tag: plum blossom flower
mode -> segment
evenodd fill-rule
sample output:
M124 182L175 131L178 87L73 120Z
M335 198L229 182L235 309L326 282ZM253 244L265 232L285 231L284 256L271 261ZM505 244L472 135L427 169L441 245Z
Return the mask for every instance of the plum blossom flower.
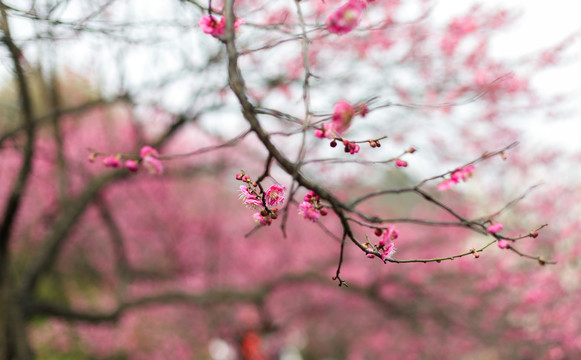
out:
M265 194L266 198L265 198L267 206L273 206L277 205L281 203L285 200L284 193L286 189L286 187L276 184L271 186L266 190Z
M345 101L339 101L334 105L334 109L332 117L333 122L331 123L335 124L334 129L339 135L346 131L349 127L353 118L355 111L354 107L349 103Z
M254 212L253 216L256 222L263 226L271 225L272 221L270 217L265 217L259 212L255 213Z
M152 147L148 145L144 146L143 146L140 151L140 157L145 158L143 157L149 156L159 157L159 152L155 149Z
M327 29L329 32L341 35L348 33L354 29L359 23L363 11L367 5L366 1L358 0L349 0L348 2L331 14L327 20Z
M129 170L131 172L137 172L138 170L138 162L132 159L128 159L130 160L126 160L124 164L125 168Z
M437 191L444 191L450 189L454 185L460 182L460 180L465 181L472 176L472 172L474 171L475 167L472 165L468 165L462 169L458 169L451 174L451 178L443 181L437 187Z
M207 16L202 16L199 22L199 25L203 32L211 35L217 38L223 36L225 32L225 28L226 24L225 21L226 17L222 17L219 22L214 16L211 15ZM243 19L237 19L234 23L234 29L238 29L237 28L246 21Z
M319 138L325 138L333 139L341 135L349 129L353 117L358 114L357 110L359 106L355 107L348 102L343 100L335 103L332 116L332 122L322 124L323 130L319 129L315 130L315 136Z
M381 256L382 261L386 261L386 259L392 259L392 257L395 253L396 250L395 247L394 243L390 243L385 249Z
M103 159L103 163L105 167L118 168L122 167L121 166L121 163L119 158L120 157L111 155L112 156L108 156Z
M502 249L508 249L510 246L507 241L503 240L499 240L497 243L499 248Z
M503 228L503 224L499 223L497 223L492 225L491 225L486 229L488 233L494 234L502 230Z
M309 220L313 222L315 222L320 219L320 214L318 210L314 208L311 202L305 201L299 205L299 214L303 216L304 218Z
M398 158L399 159L395 159L395 165L398 167L407 167L408 165L409 164L405 161Z
M241 192L241 196L240 196L243 201L244 204L251 208L257 208L262 206L262 202L258 195L253 192L247 187L241 184L240 188Z
M158 175L162 174L164 170L163 166L161 162L158 158L151 156L145 156L143 159L143 166L147 169L149 173L154 175Z
M164 169L162 164L158 157L159 157L159 152L155 149L150 146L144 146L140 151L140 155L142 159L143 166L147 169L150 174L154 174L158 175L163 173Z

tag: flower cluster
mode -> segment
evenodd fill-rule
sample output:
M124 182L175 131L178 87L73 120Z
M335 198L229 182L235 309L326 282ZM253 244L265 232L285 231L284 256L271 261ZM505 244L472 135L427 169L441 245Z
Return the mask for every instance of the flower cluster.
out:
M329 32L341 35L348 33L354 29L359 23L363 11L367 6L367 2L360 0L350 0L338 9L327 18L327 29Z
M457 170L453 172L450 179L445 180L439 184L438 183L437 190L440 191L444 191L450 189L454 185L460 182L460 180L465 181L470 177L475 168L473 165L467 165L466 167Z
M226 23L225 22L226 18L222 17L219 22L214 16L211 15L207 16L202 16L199 22L200 27L204 33L212 35L214 37L219 38L225 34L225 27ZM246 21L243 19L237 19L234 23L234 29L238 29L237 28Z
M236 175L236 179L247 184L240 186L241 195L240 196L246 206L259 211L253 214L253 216L256 222L263 226L271 225L272 221L278 218L278 210L275 206L284 202L285 198L284 193L286 189L284 186L276 184L269 187L266 191L262 192L262 191L258 184L242 171L242 172Z
M147 169L149 173L158 175L163 173L164 168L159 158L159 152L150 146L144 146L140 151L140 160L129 159L124 162L124 165L126 169L132 172L138 172L140 162L146 170ZM115 155L109 155L105 156L102 162L105 167L116 168L121 168L121 161L123 156L120 154ZM96 152L92 152L88 157L89 162L94 162L98 154Z
M311 190L306 193L304 200L299 206L299 214L310 221L315 222L319 220L320 216L327 216L328 212L327 208L322 205L321 202L320 197Z
M376 236L380 237L380 238L374 247L369 243L367 243L367 249L372 250L382 251L381 260L385 261L392 258L396 250L393 241L399 237L399 234L394 225L392 225L385 229L376 228L375 233ZM366 256L369 258L374 258L375 254L368 253Z

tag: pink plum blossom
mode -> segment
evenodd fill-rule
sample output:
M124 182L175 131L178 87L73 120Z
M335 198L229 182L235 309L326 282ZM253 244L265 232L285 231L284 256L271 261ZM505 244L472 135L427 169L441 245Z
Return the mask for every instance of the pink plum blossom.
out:
M271 224L272 222L270 218L266 217L266 218L262 216L260 212L256 212L258 213L254 213L253 216L256 222L263 226L266 226Z
M437 190L440 191L444 191L449 189L457 182L455 182L451 180L444 180L444 181L439 184L438 183Z
M126 160L124 164L125 168L132 172L137 172L138 170L138 162L132 159L128 159L130 160Z
M226 23L225 22L225 17L222 17L219 22L214 16L210 15L208 16L202 16L199 22L199 25L203 32L211 35L215 37L219 37L224 35ZM243 19L237 19L234 23L234 29L238 29L237 28L246 21Z
M314 208L310 202L305 201L299 205L299 214L303 216L304 218L309 220L313 222L316 222L320 217L320 213Z
M475 167L472 165L468 165L461 169L456 170L451 174L451 178L443 181L437 187L437 191L444 191L449 189L455 184L459 183L460 180L465 181L472 176L472 172L474 171Z
M502 230L503 228L503 224L499 223L497 223L492 225L491 225L486 229L488 233L494 234Z
M271 186L267 189L265 194L266 198L266 204L269 206L273 206L277 205L281 203L285 200L284 193L286 189L284 186L278 185L276 184Z
M118 168L122 167L121 166L121 163L119 158L120 157L111 155L112 156L108 156L103 159L103 163L105 167Z
M409 164L405 161L398 158L399 159L395 159L395 163L397 167L407 167L408 165Z
M149 156L145 156L142 160L143 162L143 166L147 169L149 173L155 175L159 175L163 173L164 169L162 164L160 160L156 157L148 155Z
M387 246L382 254L381 258L384 262L387 259L391 259L395 252L396 251L394 243L391 243L388 245Z
M140 151L140 155L142 159L143 166L147 169L149 173L157 175L162 174L164 170L163 166L161 162L158 158L159 156L159 152L151 146L145 145L147 146L142 147Z
M497 244L500 249L508 249L510 246L507 241L503 240L499 240Z
M348 2L331 14L327 20L327 30L332 33L339 34L339 35L348 33L354 29L359 23L361 17L362 11L366 8L367 4L366 2L359 0L349 0Z
M258 195L252 192L251 192L249 188L243 185L240 186L241 193L241 197L243 201L244 204L252 208L257 208L262 206L262 202Z
M339 101L334 105L334 109L332 117L332 124L334 124L334 130L339 134L344 133L349 127L353 118L355 111L354 107L349 103L345 101Z
M148 145L144 146L143 146L140 151L140 157L144 158L146 156L152 156L157 157L159 156L159 152L155 149L152 147Z
M394 240L398 238L399 237L399 233L396 229L394 225L392 225L388 227L387 231L384 236L385 239L390 240Z

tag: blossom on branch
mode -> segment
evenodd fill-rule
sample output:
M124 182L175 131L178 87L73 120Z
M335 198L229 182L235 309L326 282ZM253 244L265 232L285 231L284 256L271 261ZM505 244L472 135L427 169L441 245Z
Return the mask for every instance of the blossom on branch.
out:
M131 172L137 172L138 170L138 162L132 159L128 159L130 160L126 160L124 164L125 168Z
M211 15L207 16L202 16L199 22L200 27L204 33L209 34L217 38L223 36L225 33L225 28L226 24L225 22L226 18L222 17L219 22L214 16ZM246 21L243 19L237 19L234 23L234 29L238 29L237 28Z
M142 159L143 166L147 169L150 174L158 175L163 173L164 169L162 164L158 157L159 157L159 152L155 149L150 146L144 146L140 151L140 155Z
M486 229L488 233L494 234L502 230L503 228L503 224L499 223L497 223L490 226Z
M347 131L355 114L355 108L351 104L346 101L338 101L334 106L332 117L332 122L323 124L323 130L317 129L315 132L315 136L319 138L327 138L332 139L336 137L340 136L346 131Z
M303 216L304 218L309 220L313 222L316 222L320 217L320 213L313 206L310 202L304 201L299 206L299 214Z
M265 198L267 206L274 206L284 202L285 198L284 196L284 192L286 189L286 187L276 184L271 186L266 190L265 194L266 198Z
M243 185L240 186L241 195L241 199L242 199L244 204L251 208L257 208L262 206L262 201L254 191Z
M327 20L327 29L329 32L341 35L348 33L354 29L359 23L363 11L367 5L366 1L356 0L349 0L348 2L331 14Z
M454 185L461 181L459 180L465 181L472 176L472 172L474 171L475 167L472 165L467 165L466 167L457 170L452 173L450 179L445 180L439 184L438 183L437 190L440 191L444 191L450 189Z
M320 216L326 216L328 213L327 209L321 204L320 198L314 191L310 190L304 197L304 201L299 205L299 214L310 221L315 222L319 220Z
M103 163L105 167L118 168L122 167L121 166L121 163L119 157L120 156L116 156L110 155L112 156L108 156L103 159Z

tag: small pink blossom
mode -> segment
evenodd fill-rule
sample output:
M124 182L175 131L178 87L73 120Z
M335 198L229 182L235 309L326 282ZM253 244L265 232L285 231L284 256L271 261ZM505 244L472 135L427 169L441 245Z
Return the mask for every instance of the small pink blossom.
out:
M474 171L475 167L472 165L468 165L461 169L456 170L451 174L451 178L449 180L445 180L438 185L437 188L438 191L444 191L450 189L454 185L461 181L459 180L465 181L472 176L472 172Z
M124 165L126 169L127 169L131 172L137 172L138 170L138 162L132 159L128 159L130 160L125 161Z
M394 243L390 243L386 248L382 254L381 258L384 262L387 259L391 259L395 252L396 251Z
M224 35L226 23L225 22L225 17L222 17L219 22L214 16L210 15L208 16L202 16L199 22L199 25L203 32L211 35L215 37L219 37ZM238 29L237 28L246 21L243 19L237 19L234 23L234 29Z
M407 167L408 165L409 164L405 161L398 158L399 159L395 159L395 163L397 167Z
M497 223L492 225L491 225L486 229L488 233L494 234L502 230L503 228L503 224L499 223Z
M164 170L163 166L161 162L158 158L159 156L159 152L151 146L147 145L142 147L140 151L140 155L142 159L143 166L147 169L149 173L157 175L162 174Z
M152 147L148 145L144 146L143 146L140 151L140 157L143 158L146 156L150 156L159 157L159 152L155 149Z
M499 240L497 243L499 248L502 249L508 249L510 246L507 241L503 240Z
M346 34L353 30L359 23L363 10L368 6L366 2L359 0L349 0L348 2L331 14L327 20L327 30L332 33L339 34Z
M271 225L272 221L270 218L266 217L266 218L262 216L260 212L256 212L258 213L254 213L253 216L256 222L263 226Z
M455 182L451 180L444 180L444 181L439 184L438 183L437 190L440 191L445 191L451 188L456 182Z
M367 253L366 256L368 258L372 259L376 256L375 255L371 253Z
M262 206L262 202L260 198L255 193L251 192L249 188L243 185L240 186L241 193L241 197L243 201L244 204L247 205L252 208L257 208Z
M281 203L285 200L284 193L286 189L284 186L278 185L276 184L271 186L266 190L265 194L266 198L266 202L268 206L273 206L277 205Z
M473 165L467 165L467 166L461 169L454 171L451 176L451 180L453 180L457 184L460 180L465 181L471 176L475 168Z
M155 175L159 175L163 173L164 169L162 164L160 160L156 157L150 155L146 155L148 156L143 157L142 161L143 165L148 171L151 174Z
M392 226L389 226L386 233L385 232L384 238L388 239L389 240L394 240L398 238L399 237L399 233L396 229L394 225L390 225Z
M316 222L320 217L320 213L314 208L310 202L305 201L299 205L299 214L303 216L304 218L309 220L313 222Z
M351 121L355 114L355 110L353 106L349 103L345 101L339 101L334 105L334 109L332 117L332 124L335 124L334 129L338 134L342 134L350 127Z
M103 159L103 163L105 167L118 168L122 167L121 166L121 163L119 158L120 157L111 155L112 156L108 156Z

